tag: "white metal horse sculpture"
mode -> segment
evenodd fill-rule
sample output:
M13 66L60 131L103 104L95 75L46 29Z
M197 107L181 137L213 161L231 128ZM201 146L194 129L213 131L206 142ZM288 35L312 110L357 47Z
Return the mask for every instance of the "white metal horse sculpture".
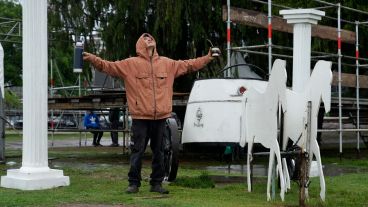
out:
M276 155L278 164L278 169L281 182L281 190L280 195L282 200L284 200L285 185L283 176L279 144L277 140L277 122L278 124L277 115L279 104L280 103L284 105L286 100L285 95L287 74L286 76L285 61L281 60L275 60L267 87L264 93L259 92L254 88L249 88L246 96L247 100L245 106L246 125L245 130L245 137L248 144L248 162L247 166L248 170L247 176L248 184L248 191L251 191L250 170L250 162L253 143L260 143L265 147L270 149L270 156L268 173L267 194L267 199L271 200L270 190L272 166L274 155ZM245 143L241 141L240 145L244 146Z
M311 115L311 130L310 153L309 158L311 163L314 154L316 157L320 179L320 185L321 189L320 194L321 199L325 201L325 182L322 167L320 152L316 137L317 137L317 120L320 103L323 101L326 113L330 111L331 99L331 83L332 79L331 62L319 60L316 64L311 76L303 92L299 93L289 90L286 93L286 113L284 114L283 149L286 149L288 138L292 139L294 143L295 143L303 149L306 149L306 137L307 137L305 128L307 120L307 105L310 100L312 104Z

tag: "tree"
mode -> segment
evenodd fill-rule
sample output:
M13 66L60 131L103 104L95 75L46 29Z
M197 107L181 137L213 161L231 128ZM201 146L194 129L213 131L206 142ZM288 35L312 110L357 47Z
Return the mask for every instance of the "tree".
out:
M156 38L159 54L175 59L186 59L206 54L210 46L208 39L221 48L223 52L221 59L212 63L200 72L200 77L214 77L219 76L216 72L223 68L226 51L226 24L222 19L222 5L226 5L226 1L213 1L209 0L197 1L189 0L185 1L163 0L81 0L77 2L70 0L50 0L49 13L49 28L52 38L50 42L51 53L60 69L65 82L72 83L75 78L71 71L73 44L76 38L83 37L86 41L85 47L87 51L96 53L103 58L110 60L118 60L131 56L135 56L135 42L143 32L149 32ZM232 35L231 40L233 46L265 44L267 40L267 30L231 23ZM312 50L336 53L337 45L335 41L329 41L312 38ZM273 3L288 6L294 8L312 8L324 5L314 1L273 0ZM267 5L251 1L231 0L232 6L265 12L267 12ZM175 83L175 91L189 91L196 74L192 74L178 79ZM292 34L274 32L273 37L274 44L292 47ZM247 61L259 66L268 72L268 65L267 56L248 54ZM351 21L367 19L366 15L343 9L342 14L343 18ZM368 10L368 6L366 0L348 0L343 2L344 6L361 9ZM360 32L361 54L367 54L365 44L367 35L367 27L362 26ZM354 56L355 50L354 45L343 44L343 54ZM318 24L336 26L336 19L323 18ZM336 17L336 8L325 9L327 16ZM343 23L341 28L355 31L354 25ZM272 6L272 15L279 15L280 7ZM291 78L291 60L287 60L289 76ZM291 55L291 51L285 50L275 51L277 52ZM88 70L84 70L84 76L90 77ZM98 45L99 41L95 38L101 38L103 45ZM328 1L336 4L339 0ZM266 48L259 51L267 52Z
M4 24L0 32L4 34L0 36L0 40L2 45L4 50L4 79L6 85L12 85L19 86L22 84L22 80L21 76L22 72L22 46L19 42L5 41L1 41L5 39L6 35L3 33L8 33L13 25L8 25ZM21 19L21 7L17 2L11 1L6 0L4 1L0 1L0 18L7 18L11 20L5 20L9 22L14 19Z

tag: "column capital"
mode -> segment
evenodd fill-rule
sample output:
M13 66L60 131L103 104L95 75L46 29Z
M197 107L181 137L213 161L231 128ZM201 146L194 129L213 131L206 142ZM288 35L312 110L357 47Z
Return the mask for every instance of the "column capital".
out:
M312 9L293 9L289 10L281 10L279 14L283 16L283 19L286 19L288 24L317 24L318 21L322 19L320 18L323 16L325 16L325 12L323 11Z

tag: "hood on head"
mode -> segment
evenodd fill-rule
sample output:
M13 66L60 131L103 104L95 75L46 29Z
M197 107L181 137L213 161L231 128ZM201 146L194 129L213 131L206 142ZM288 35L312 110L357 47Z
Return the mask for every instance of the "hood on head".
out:
M151 58L150 57L147 50L147 46L144 40L144 36L147 35L151 37L155 43L156 45L156 42L152 35L151 35L147 33L143 33L139 38L137 41L136 46L136 52L138 56L141 56L147 59ZM158 56L158 54L155 46L153 57Z

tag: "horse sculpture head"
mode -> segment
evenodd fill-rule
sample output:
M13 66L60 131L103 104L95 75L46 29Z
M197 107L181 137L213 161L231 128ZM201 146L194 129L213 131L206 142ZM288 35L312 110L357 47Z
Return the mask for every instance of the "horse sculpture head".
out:
M330 111L331 101L331 88L332 76L331 67L332 63L329 61L319 60L316 64L312 73L311 78L312 79L318 79L318 83L322 84L320 85L314 85L316 91L312 91L318 93L320 92L320 97L318 98L321 98L324 104L325 110L326 113Z
M279 105L280 103L284 112L286 111L286 83L287 79L286 66L286 61L278 59L277 58L274 62L270 76L269 81L269 85L273 87L276 87Z

